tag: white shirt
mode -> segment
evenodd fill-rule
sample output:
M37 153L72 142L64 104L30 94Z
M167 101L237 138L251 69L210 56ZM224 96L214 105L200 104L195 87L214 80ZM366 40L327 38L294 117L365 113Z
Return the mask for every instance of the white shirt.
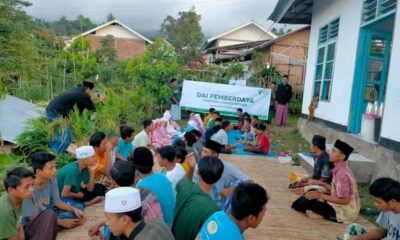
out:
M165 174L166 176L172 184L173 190L175 191L176 186L179 181L186 175L186 173L184 169L180 163L176 163L175 167L171 170L166 172Z
M132 144L135 147L148 147L146 146L150 144L150 136L144 131L146 130L143 130L135 136L133 141Z
M223 145L227 145L228 143L228 135L224 129L220 129L218 132L211 136L211 140L215 141Z

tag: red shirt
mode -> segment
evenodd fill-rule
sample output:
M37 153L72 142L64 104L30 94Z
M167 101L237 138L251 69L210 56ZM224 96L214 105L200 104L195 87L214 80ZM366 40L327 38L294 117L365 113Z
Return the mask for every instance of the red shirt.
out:
M270 147L270 142L267 136L263 133L259 135L258 138L257 144L259 148L261 148L265 154L268 154Z

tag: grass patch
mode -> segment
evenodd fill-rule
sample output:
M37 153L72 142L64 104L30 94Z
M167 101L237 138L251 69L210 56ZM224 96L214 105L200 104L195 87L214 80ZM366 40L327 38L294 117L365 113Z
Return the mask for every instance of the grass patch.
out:
M279 127L272 123L269 127L269 132L271 143L272 150L278 153L281 152L289 154L292 158L295 165L300 165L300 158L296 153L300 152L309 151L310 145L301 135L297 128L298 116L290 116L288 120L288 125L285 127Z
M361 208L369 208L376 209L375 204L374 206L373 198L369 193L369 188L370 184L368 183L360 183L358 184L358 188L361 204ZM374 224L375 224L376 217L367 216L363 214L359 213L370 222Z

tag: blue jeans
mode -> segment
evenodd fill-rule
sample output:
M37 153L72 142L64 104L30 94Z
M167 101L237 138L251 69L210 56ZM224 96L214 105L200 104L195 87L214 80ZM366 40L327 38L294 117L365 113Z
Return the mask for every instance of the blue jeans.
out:
M80 202L70 198L62 198L61 200L66 204L81 210L82 212L84 209L84 203ZM58 219L75 219L77 218L73 212L69 212L57 209L57 215Z
M56 153L65 153L72 140L72 132L70 128L66 127L65 131L63 131L59 128L57 128L54 139L50 140L49 144L52 151ZM46 110L47 119L48 123L50 123L55 120L60 118L61 116L57 113L53 111L50 111Z

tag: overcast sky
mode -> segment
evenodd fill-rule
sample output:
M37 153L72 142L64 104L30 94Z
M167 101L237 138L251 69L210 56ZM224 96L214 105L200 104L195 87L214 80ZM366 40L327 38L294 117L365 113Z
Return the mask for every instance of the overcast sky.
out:
M74 19L80 14L90 18L94 23L99 24L105 22L108 13L112 13L121 22L138 31L158 31L163 20L168 15L176 17L179 11L188 11L193 5L196 9L196 12L201 15L201 26L206 36L211 36L225 31L229 29L242 24L250 20L254 20L266 28L271 28L272 22L267 20L274 7L278 0L67 0L30 0L33 5L26 9L27 13L36 18L40 18L48 20L55 20L65 15L68 19Z

